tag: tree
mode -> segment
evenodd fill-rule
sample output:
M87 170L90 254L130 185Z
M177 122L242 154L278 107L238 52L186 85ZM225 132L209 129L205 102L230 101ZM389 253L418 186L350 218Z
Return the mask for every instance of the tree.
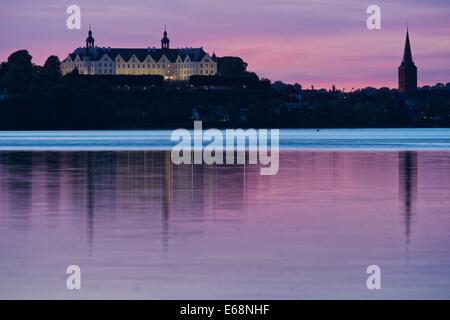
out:
M43 67L42 71L44 76L48 77L53 80L59 78L61 75L60 67L60 63L61 63L58 57L54 55L48 57Z
M8 58L7 65L8 63L8 69L12 69L12 68L16 69L16 71L26 72L27 73L31 73L34 71L32 61L32 57L28 52L27 50L20 50L11 54Z
M3 76L1 84L6 87L9 92L15 94L22 94L27 91L32 79L35 74L35 70L32 63L32 57L27 50L20 50L11 54L8 59L6 66L1 67L7 68Z
M7 70L7 64L6 62L2 62L0 65L0 84L1 82L1 81Z
M76 77L80 75L79 72L78 68L76 66L71 72L67 74L70 77Z
M242 75L246 73L247 68L248 64L243 61L240 57L220 57L222 58L218 58L218 73L222 75Z

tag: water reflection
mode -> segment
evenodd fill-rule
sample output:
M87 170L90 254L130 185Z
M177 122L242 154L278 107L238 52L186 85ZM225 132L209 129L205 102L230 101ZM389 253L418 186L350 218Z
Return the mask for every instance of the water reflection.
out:
M405 229L406 243L409 244L410 242L411 227L414 210L415 203L417 200L417 183L418 185L417 159L418 157L417 152L399 152L399 190L400 198L402 203Z
M89 252L92 256L93 242L94 229L95 215L95 199L94 178L94 174L93 157L92 153L88 153L87 158L87 186L86 190L87 194L87 224L88 230L89 248Z
M450 152L337 152L287 151L281 153L279 175L261 177L259 168L254 166L232 166L172 165L169 152L106 152L0 152L0 297L71 297L59 284L64 266L78 262L86 271L86 288L79 297L178 298L315 298L371 297L364 286L366 265L378 264L390 271L379 297L424 298L450 296L450 231L450 196ZM415 243L407 254L413 258L406 278L404 270L398 268L404 260L404 250L410 246L412 235ZM429 274L423 264L440 271ZM411 291L411 278L419 286ZM403 217L402 224L397 223L399 215Z

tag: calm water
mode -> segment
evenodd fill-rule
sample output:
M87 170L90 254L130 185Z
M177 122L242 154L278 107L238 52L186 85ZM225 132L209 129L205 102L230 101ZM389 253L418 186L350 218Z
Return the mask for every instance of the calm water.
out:
M331 129L311 130L281 129L280 134L280 149L324 149L379 150L450 150L450 129ZM153 131L89 131L29 132L25 131L17 132L0 132L0 150L33 151L39 150L44 151L81 151L92 150L96 151L143 150L167 150L177 144L170 141L172 130L155 130Z
M168 151L43 151L41 140L35 151L0 151L0 298L123 298L174 299L219 298L223 299L382 298L450 298L450 151L442 150L427 151L419 147L410 151L396 150L343 150L323 151L302 149L281 151L280 170L276 176L261 176L258 166L173 166ZM66 266L78 264L82 271L82 291L70 291L65 288ZM374 263L382 268L382 290L370 292L366 287L366 267ZM30 141L33 133L0 133L0 144L18 145L25 134ZM405 143L416 143L414 139L426 139L447 143L440 132L436 136L425 130L421 138L414 132L412 140L403 139ZM381 133L386 144L403 138L389 138L385 131ZM20 137L7 141L5 135Z

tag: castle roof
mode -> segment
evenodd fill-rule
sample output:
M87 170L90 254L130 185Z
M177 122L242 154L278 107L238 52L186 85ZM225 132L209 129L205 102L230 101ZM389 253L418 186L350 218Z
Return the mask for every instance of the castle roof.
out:
M178 56L184 62L188 56L191 62L199 62L208 54L201 48L184 48L168 49L146 48L106 48L102 47L86 48L82 48L80 47L70 54L71 59L75 61L77 54L82 61L84 57L87 56L93 61L99 61L105 54L113 61L119 56L127 62L133 55L142 62L149 56L155 61L159 61L163 55L172 63L176 63ZM215 61L215 57L210 58Z

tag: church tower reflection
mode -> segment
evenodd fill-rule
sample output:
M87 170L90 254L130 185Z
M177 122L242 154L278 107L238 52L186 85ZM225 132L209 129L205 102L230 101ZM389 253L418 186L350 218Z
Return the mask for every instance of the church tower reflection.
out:
M399 152L399 200L401 201L402 211L404 218L406 242L409 246L410 240L412 220L417 200L417 190L418 170L417 159L418 157L417 152L409 151L405 151L403 152Z
M89 253L92 257L93 243L94 232L95 210L95 206L94 173L94 167L93 162L94 164L93 156L92 152L87 152L87 168L86 172L87 176L86 178L87 182L86 181L87 199L86 203L87 205L87 221L88 231Z

